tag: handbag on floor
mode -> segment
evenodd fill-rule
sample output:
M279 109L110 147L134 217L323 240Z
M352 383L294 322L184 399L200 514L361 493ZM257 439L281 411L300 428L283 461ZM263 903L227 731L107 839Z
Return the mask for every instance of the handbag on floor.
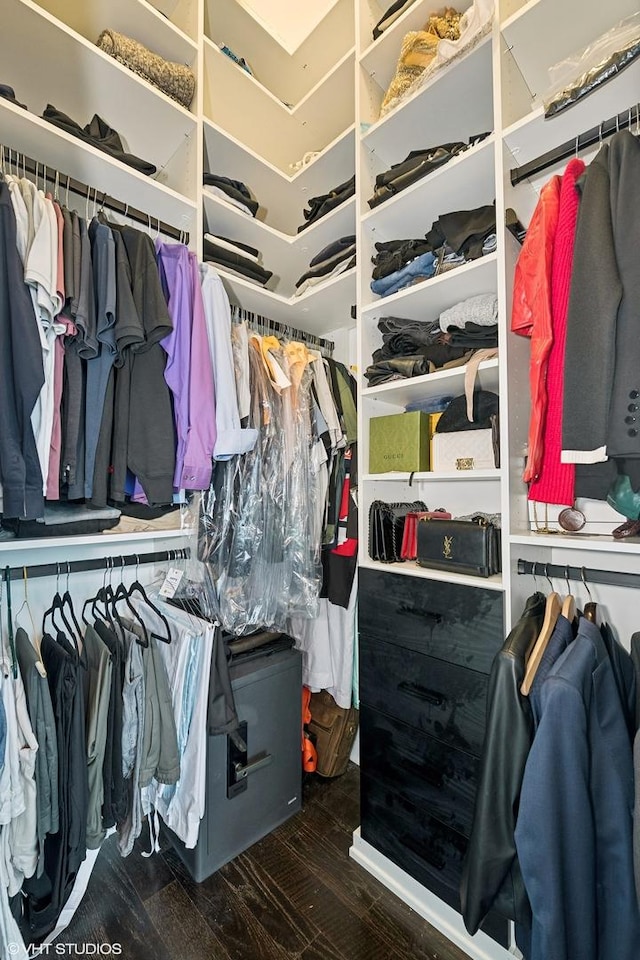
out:
M308 725L309 734L315 738L317 757L316 773L324 777L333 777L345 774L358 726L358 710L354 708L345 709L338 706L329 691L324 690L311 695L310 702L311 720Z

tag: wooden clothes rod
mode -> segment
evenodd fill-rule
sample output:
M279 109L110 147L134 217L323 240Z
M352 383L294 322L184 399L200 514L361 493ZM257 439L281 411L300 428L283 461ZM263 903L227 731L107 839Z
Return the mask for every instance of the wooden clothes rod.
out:
M275 333L281 333L292 338L315 345L328 351L332 354L335 346L334 342L320 338L310 333L300 330L289 325L275 321L240 307L232 305L232 319L244 321L250 324L258 325Z
M3 146L5 162L9 168L13 165L18 173L22 170L37 177L42 176L45 186L48 180L52 185L57 184L60 191L69 191L90 201L93 194L93 202L101 209L105 208L127 217L150 228L154 228L166 236L188 245L190 233L179 229L147 213L111 197L104 192L23 154L19 151ZM15 162L11 156L15 156Z
M640 130L640 103L631 108L568 141L527 163L515 168L510 171L511 185L516 186L524 180L534 176L559 163L576 155L582 150L594 145L624 129L630 129L635 124Z
M124 567L153 563L160 563L180 559L189 559L191 552L189 547L150 553L136 554L124 556L116 555L110 557L94 558L72 561L65 561L31 566L5 567L0 567L0 575L5 583L9 580L18 580L44 577L65 576L80 572L99 570L112 570L116 573Z
M542 563L538 561L530 561L518 558L517 565L517 571L519 575L530 575L547 577L550 579L579 581L588 584L603 584L636 588L640 587L640 574L587 568L568 565ZM559 540L558 547L563 546Z

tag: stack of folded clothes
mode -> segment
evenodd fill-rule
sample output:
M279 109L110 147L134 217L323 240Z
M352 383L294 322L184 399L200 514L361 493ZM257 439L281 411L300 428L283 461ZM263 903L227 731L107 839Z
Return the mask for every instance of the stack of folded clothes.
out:
M311 261L308 269L296 282L295 296L300 296L313 287L352 268L356 262L356 243L355 234L337 239L323 248Z
M204 260L222 268L226 272L265 286L274 274L263 268L261 263L262 255L258 250L238 241L205 233L204 238Z
M209 192L254 218L259 208L259 204L252 196L247 186L241 181L235 180L213 173L204 173L203 182L209 188Z
M367 202L369 207L373 208L381 204L386 200L402 191L417 181L427 176L450 161L454 157L485 139L490 133L483 133L471 138L468 143L462 141L447 143L434 147L411 151L403 161L392 165L389 169L376 176L374 194Z
M444 311L440 316L439 325L449 345L477 349L484 349L498 347L498 303L496 294L482 294L465 300Z
M383 346L372 354L372 363L364 373L370 387L394 380L404 379L431 373L439 369L444 369L463 365L473 356L473 350L467 347L452 344L447 341L447 335L442 332L439 321L424 321L393 317L383 317L378 320L378 328L382 334Z
M303 209L303 215L306 222L299 226L297 232L299 233L353 196L355 192L355 175L348 180L333 188L326 194L308 199L308 209Z
M92 119L85 127L81 127L78 123L49 103L41 116L45 119L70 134L134 168L145 175L152 176L156 173L156 166L125 151L122 140L118 132L107 124L99 115L95 114Z
M494 251L497 245L495 205L488 205L471 210L455 212L438 217L424 238L395 240L375 243L376 255L371 259L374 266L370 288L378 296L388 296L408 286L425 280Z

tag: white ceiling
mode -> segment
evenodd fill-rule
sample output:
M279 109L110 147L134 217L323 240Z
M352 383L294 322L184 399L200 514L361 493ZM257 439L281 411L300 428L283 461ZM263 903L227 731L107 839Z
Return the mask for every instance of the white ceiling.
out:
M289 54L293 54L318 25L337 2L337 0L281 0L238 0L239 4L258 22L269 31L272 35Z

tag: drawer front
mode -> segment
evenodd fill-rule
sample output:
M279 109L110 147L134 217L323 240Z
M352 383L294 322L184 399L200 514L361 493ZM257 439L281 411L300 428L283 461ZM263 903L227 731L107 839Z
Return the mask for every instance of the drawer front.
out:
M461 909L459 891L462 869L467 843L464 837L432 816L425 810L408 802L394 791L366 775L361 778L361 837L412 877L457 911ZM506 921L490 914L481 929L503 946L508 947L508 925Z
M360 756L367 773L378 783L400 794L407 800L466 837L470 836L479 768L478 758L446 745L398 721L364 706L360 713Z
M486 713L486 694L488 679L486 675L387 643L360 637L360 702L433 737L442 743L480 757L483 742Z
M501 592L361 568L359 572L359 630L364 636L385 641L488 674L494 657L504 641L503 598Z

